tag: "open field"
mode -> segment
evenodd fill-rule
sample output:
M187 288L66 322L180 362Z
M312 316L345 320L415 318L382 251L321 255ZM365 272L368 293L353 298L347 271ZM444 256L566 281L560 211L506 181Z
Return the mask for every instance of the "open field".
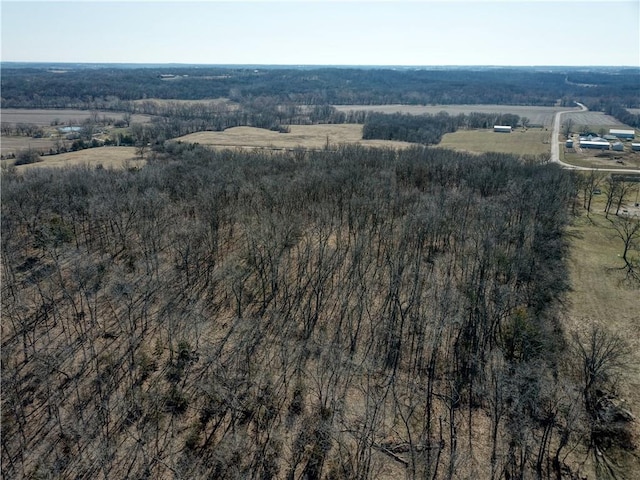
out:
M2 135L0 143L0 155L6 155L17 152L21 150L26 150L30 148L39 152L48 152L49 149L54 146L54 139L48 138L35 138L20 136L6 136Z
M613 117L602 112L588 111L584 112L567 113L563 115L563 124L570 120L573 122L574 127L571 129L574 130L580 126L599 126L609 128L629 128Z
M485 104L483 105L333 105L337 110L345 112L354 111L378 112L387 114L396 113L402 113L415 115L426 114L436 114L440 112L445 112L451 115L468 114L473 112L484 113L509 113L529 118L529 124L551 126L553 121L553 117L556 112L570 109L569 108L556 106L551 107L539 106L499 105L489 105ZM575 111L579 112L577 106Z
M569 264L572 288L568 296L568 309L565 326L568 338L575 333L584 335L594 326L600 326L612 333L620 335L630 345L631 355L624 379L620 385L619 397L625 400L630 411L638 418L640 411L640 336L637 329L640 324L640 286L624 284L625 273L620 269L624 264L620 257L623 242L615 237L602 213L604 206L604 195L593 198L591 220L584 215L576 220L569 230L571 235L571 246ZM629 455L620 460L624 470L628 472L640 472L640 458ZM636 440L640 437L640 425L636 419L634 426Z
M625 152L609 151L603 151L588 149L567 149L563 147L564 151L564 161L573 165L585 167L617 169L624 169L635 168L640 169L640 152L634 152L627 150Z
M87 110L59 109L2 109L0 113L1 122L11 124L25 123L40 126L49 126L53 123L57 123L61 125L67 125L72 124L77 125L90 118L92 113L91 111ZM106 117L120 120L125 116L125 112L99 111L98 114L100 118ZM134 114L131 118L131 123L148 123L151 117L147 115L142 115Z
M529 154L533 155L549 153L551 148L549 143L551 132L545 129L531 128L525 131L520 129L509 133L497 133L492 130L460 130L456 132L445 134L438 146L453 149L479 153L488 152L513 153L519 155Z
M145 162L136 158L134 147L100 147L42 157L42 161L37 163L17 166L18 170L47 167L61 167L83 165L96 166L101 165L105 168L122 168L130 164L140 166ZM9 165L13 164L14 160L4 160L2 165Z
M291 125L289 133L280 133L268 130L251 127L234 127L221 132L198 132L174 139L178 141L200 144L215 147L235 147L281 149L291 149L299 147L309 149L320 149L326 146L328 141L329 145L348 144L357 144L365 146L372 146L396 148L405 148L416 145L406 142L378 140L362 140L362 125L348 124L332 124L330 125Z

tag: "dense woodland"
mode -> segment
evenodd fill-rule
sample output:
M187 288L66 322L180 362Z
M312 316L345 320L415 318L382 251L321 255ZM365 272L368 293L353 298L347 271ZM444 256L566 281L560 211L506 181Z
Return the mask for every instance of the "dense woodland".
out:
M566 229L579 187L573 174L551 165L499 154L475 156L438 149L376 150L344 146L331 151L274 153L214 152L196 146L168 143L141 168L5 171L2 192L2 474L4 478L284 478L288 479L447 478L572 478L587 454L606 462L608 450L630 445L625 423L608 398L617 370L624 365L624 344L598 329L583 338L568 338L563 329L563 299L568 287Z
M125 110L131 108L130 101L148 98L183 99L226 98L242 104L262 98L271 99L280 105L377 104L488 104L555 105L559 98L564 105L573 105L572 100L579 99L597 110L615 104L625 108L640 107L640 71L636 68L604 68L600 71L575 68L451 68L443 69L397 68L337 68L317 67L297 68L267 67L147 66L116 67L105 65L18 65L3 64L1 83L2 108L69 108Z

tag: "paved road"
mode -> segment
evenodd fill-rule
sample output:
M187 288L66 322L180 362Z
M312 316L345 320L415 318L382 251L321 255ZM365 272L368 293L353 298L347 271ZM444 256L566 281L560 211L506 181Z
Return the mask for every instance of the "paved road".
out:
M633 173L640 174L640 170L636 169L624 169L602 168L596 168L575 166L561 161L560 158L560 141L559 139L561 123L561 116L566 113L575 112L575 110L568 110L557 112L554 117L551 141L551 161L559 164L564 168L575 170L588 171L597 170L595 171L626 173ZM586 106L578 102L575 102L583 112L588 110Z

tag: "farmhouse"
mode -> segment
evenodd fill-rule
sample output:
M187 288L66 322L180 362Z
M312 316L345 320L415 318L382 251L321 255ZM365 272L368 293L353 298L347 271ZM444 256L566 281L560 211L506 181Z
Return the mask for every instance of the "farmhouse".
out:
M609 150L610 146L609 142L599 137L588 138L580 137L580 147L583 148Z
M511 133L512 129L512 127L510 126L494 125L494 132Z
M619 129L610 129L609 133L612 135L616 136L618 138L629 139L633 139L635 136L635 131L633 130Z

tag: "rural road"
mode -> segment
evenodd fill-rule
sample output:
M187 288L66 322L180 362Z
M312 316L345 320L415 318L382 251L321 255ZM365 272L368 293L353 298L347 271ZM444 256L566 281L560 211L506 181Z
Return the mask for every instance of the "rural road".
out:
M551 161L559 164L564 168L575 170L588 171L597 170L595 171L625 173L633 173L640 174L640 170L636 169L616 169L584 167L576 166L560 161L560 139L559 139L561 123L561 116L566 113L574 112L576 110L567 110L565 111L560 111L555 114L553 122L553 128L551 140ZM579 102L575 102L580 108L582 112L587 111L587 107Z

